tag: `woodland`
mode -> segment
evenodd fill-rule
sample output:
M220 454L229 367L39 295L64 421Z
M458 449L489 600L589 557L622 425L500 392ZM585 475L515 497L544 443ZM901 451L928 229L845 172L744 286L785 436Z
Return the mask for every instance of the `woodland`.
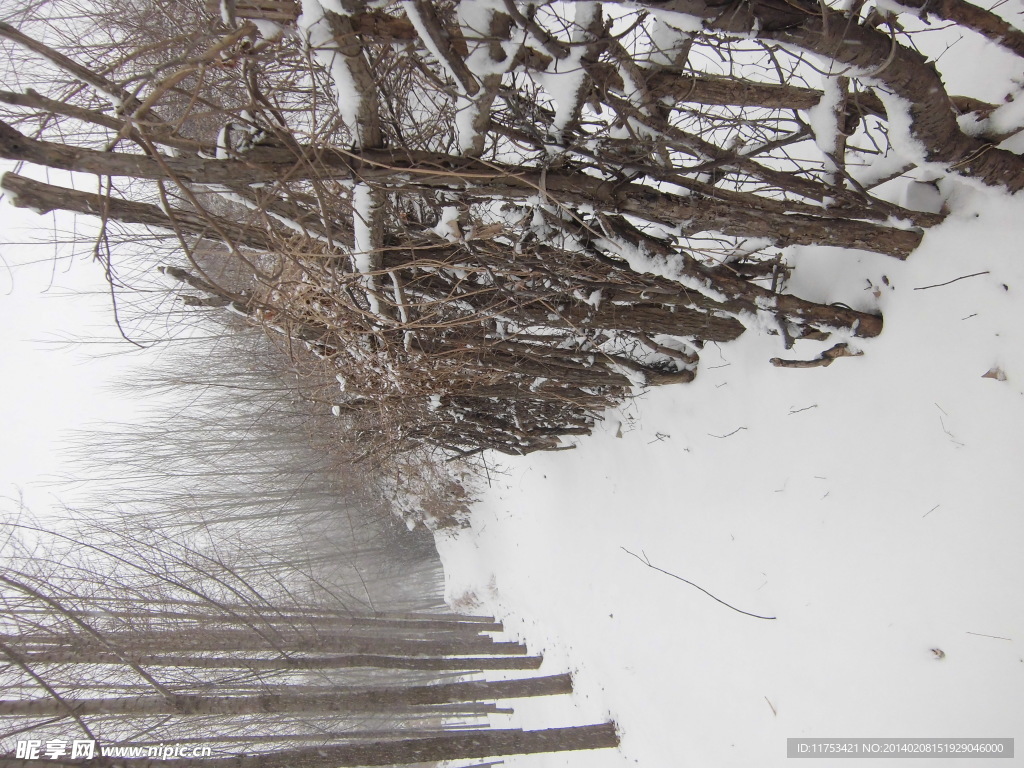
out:
M702 374L702 360L748 333L776 337L784 351L763 366L813 369L865 354L860 344L884 333L882 313L870 300L852 306L800 293L793 252L905 261L950 213L938 187L948 178L1013 195L1024 188L1024 162L1014 140L1024 124L1018 81L997 104L947 89L946 58L918 50L931 29L981 39L1010 58L1024 56L1019 10L1005 3L990 10L961 0L779 0L580 2L381 0L18 0L0 18L0 189L7 204L76 222L53 242L104 270L118 329L131 346L186 345L193 363L174 358L139 387L228 393L164 426L82 437L79 448L94 463L94 501L58 533L18 512L5 521L0 719L5 743L29 733L143 747L201 737L225 768L398 764L616 746L614 722L533 731L485 727L503 699L566 694L574 684L568 673L551 673L493 617L450 614L440 605L438 573L384 522L396 508L410 525L465 526L472 495L466 462L572 448L614 408L654 386L684 386ZM150 767L155 761L101 754L91 764ZM333 537L346 509L346 578ZM0 768L54 762L0 756ZM856 287L878 298L889 283Z
M1014 192L1024 186L1022 158L999 144L1016 131L1004 105L947 92L938 64L916 50L914 28L955 25L1017 55L1024 53L1024 34L996 12L957 0L898 7L875 3L755 2L516 3L512 0L376 3L273 0L221 3L106 0L27 3L0 23L6 66L0 100L0 155L16 164L1 183L10 203L38 211L69 211L98 219L98 231L80 247L104 265L126 337L144 341L138 322L159 269L165 312L171 296L196 312L231 313L266 331L294 362L310 396L346 423L360 456L376 460L409 450L458 459L491 450L513 455L567 447L564 438L589 432L603 409L646 387L693 380L705 345L726 343L746 332L777 334L794 353L774 365L819 366L857 352L856 340L882 333L879 314L808 300L787 291L789 246L842 248L905 260L945 211L886 199L885 181L934 169Z

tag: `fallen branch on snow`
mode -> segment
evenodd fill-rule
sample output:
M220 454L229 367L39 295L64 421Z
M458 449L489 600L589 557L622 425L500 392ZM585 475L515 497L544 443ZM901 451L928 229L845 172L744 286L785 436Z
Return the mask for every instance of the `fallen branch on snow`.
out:
M779 358L771 358L770 363L776 367L793 368L801 368L824 367L829 366L836 359L840 357L851 356L861 356L863 352L851 350L847 344L840 343L823 352L816 358L809 360L791 360Z
M717 597L698 585L682 577L653 565L649 560L645 552L642 551L642 556L636 554L621 546L622 550L640 561L650 568L690 585L696 588L716 601L737 612L754 618L766 620L775 620L777 617L771 617L763 616L747 612L737 608L729 604Z
M942 283L918 287L916 287L912 290L922 290L949 285L958 281L961 280L977 276L985 275L991 273L988 271L983 271L966 275Z

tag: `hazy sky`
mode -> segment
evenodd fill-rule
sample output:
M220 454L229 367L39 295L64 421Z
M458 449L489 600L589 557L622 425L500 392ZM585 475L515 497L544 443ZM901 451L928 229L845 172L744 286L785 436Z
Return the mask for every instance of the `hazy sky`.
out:
M31 511L42 515L60 488L48 487L45 481L64 474L60 452L69 430L128 416L123 398L105 390L105 384L118 378L133 364L131 355L105 355L118 349L132 350L129 344L84 344L84 339L116 341L118 337L102 268L87 257L54 259L55 250L51 243L55 225L65 230L76 225L72 216L61 216L59 220L12 207L6 199L0 202L0 417L0 497L16 496L20 488ZM10 169L0 163L0 171ZM43 241L32 246L28 241Z

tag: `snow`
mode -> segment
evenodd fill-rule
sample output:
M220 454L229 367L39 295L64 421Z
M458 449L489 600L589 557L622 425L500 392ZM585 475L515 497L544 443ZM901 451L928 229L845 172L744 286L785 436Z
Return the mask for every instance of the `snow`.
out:
M574 4L575 18L570 33L570 42L574 44L565 60L553 60L551 71L533 76L534 80L543 86L555 103L555 112L552 127L560 133L564 130L572 116L580 97L580 90L583 86L586 74L581 61L588 49L582 44L587 38L586 31L598 11L598 3L582 1Z
M474 99L460 95L456 97L455 131L461 152L468 153L473 150L474 142L478 132L475 127L480 111L479 105Z
M705 27L705 20L700 16L679 11L673 11L660 8L652 9L656 18L664 23L669 24L679 31L697 33L704 31ZM749 35L741 33L729 33L737 38L750 36Z
M325 12L324 6L316 0L302 0L302 11L296 22L299 29L305 38L312 54L330 76L335 93L340 116L346 125L355 133L361 101L361 95L346 61L346 57L338 51Z
M912 135L911 103L881 87L874 91L883 103L889 129L888 136L895 152L906 160L917 163L923 163L927 154L926 147Z
M320 4L324 10L334 13L341 16L346 16L350 15L340 0L319 0Z
M221 0L219 7L220 16L223 23L228 26L235 26L234 1L232 0Z
M1018 89L1013 95L1012 99L993 110L988 119L988 130L992 133L997 135L1020 131L1024 126L1024 91Z
M287 30L279 24L269 21L261 19L251 19L252 23L256 26L259 32L260 36L267 40L273 40L286 34Z
M447 58L442 52L430 34L427 26L413 0L403 0L401 6L408 19L415 29L420 40L435 60L445 71L454 83L459 91L463 93L463 86L456 73L452 70Z
M362 183L354 185L352 194L354 245L352 256L354 271L361 274L366 296L371 312L376 315L381 316L381 309L377 291L377 277L373 273L375 269L374 261L377 255L372 235L374 210L373 191L369 185Z
M692 33L701 29L699 22L695 30L684 31L660 18L655 18L652 23L651 34L651 41L652 47L649 57L650 64L655 67L662 66L667 67L676 65L676 59L685 42L692 39ZM688 20L693 22L693 16ZM693 26L692 22L689 26Z
M934 213L939 213L944 205L944 199L937 183L933 181L920 181L916 180L906 184L906 191L901 202L904 207L913 210Z
M254 201L232 190L221 185L202 185L205 189L227 200L251 210L258 211L267 215L294 231L310 238L330 245L336 248L345 249L346 247L342 242L310 230L295 220L271 210L261 207ZM164 212L170 215L169 211L161 198L159 202ZM218 152L220 152L220 139L218 139Z
M606 417L597 434L579 440L576 450L509 459L487 456L487 474L468 530L436 534L445 565L449 603L490 611L546 658L544 671L572 670L575 695L515 703L516 715L492 721L540 728L615 719L623 735L620 749L505 759L506 766L785 766L787 737L1024 737L1024 610L1018 596L1024 578L1021 457L1024 453L1024 265L1009 245L1024 240L1024 202L949 177L932 183L953 212L906 262L852 250L790 248L785 258L796 267L789 290L808 299L883 310L886 328L879 338L856 341L864 356L838 360L828 368L781 370L766 363L773 356L809 359L838 339L783 350L779 337L749 332L732 344L705 346L695 383L653 389ZM777 618L768 622L737 613L683 582L649 568L622 548L700 586L738 609Z
M837 77L826 75L821 78L822 88L822 98L815 106L805 112L815 140L819 148L826 157L827 164L833 171L835 165L832 158L838 147L838 130L837 117L842 96Z
M515 39L502 42L504 61L497 61L491 54L491 37L489 33L494 13L506 11L502 3L491 0L476 0L458 4L457 11L459 24L469 51L464 58L467 69L476 81L486 86L472 96L468 94L434 40L430 37L414 3L406 2L406 8L410 19L427 48L460 87L455 97L455 130L460 150L465 153L477 152L476 144L480 139L478 125L482 106L477 99L487 98L487 78L505 73L515 60L521 41Z
M895 16L898 15L906 15L915 16L919 15L920 11L908 6L905 6L893 0L875 0L875 5L878 10L886 14Z
M14 207L30 211L41 216L50 212L31 205L30 205L21 198L16 190L7 187L3 185L4 178L8 173L3 173L0 177L0 191L9 204Z
M450 242L459 242L461 239L461 231L459 225L459 220L460 212L458 207L454 206L444 206L442 209L439 222L433 231L441 237Z
M231 159L230 149L228 143L228 135L231 129L232 124L229 122L222 127L218 133L215 144L215 158L219 160Z
M494 12L508 13L501 2L492 2L488 0L477 0L473 2L462 2L458 4L457 11L461 30L469 48L465 61L468 69L479 81L492 74L504 74L513 62L523 40L515 39L500 42L506 58L502 61L495 61L490 52L490 30Z
M858 183L867 188L871 188L877 183L898 174L907 167L908 160L896 152L892 152L887 155L882 155L873 160L870 164L864 166L850 165L847 169L850 174Z
M367 273L373 271L372 258L375 249L372 240L373 194L369 185L360 183L355 185L353 189L353 213L354 247L353 258L356 272Z
M685 289L693 290L715 301L724 303L729 301L730 297L715 289L704 281L684 272L680 264L670 259L652 256L639 247L628 244L616 238L605 237L593 239L601 248L615 254L626 261L632 271L666 277L678 283Z

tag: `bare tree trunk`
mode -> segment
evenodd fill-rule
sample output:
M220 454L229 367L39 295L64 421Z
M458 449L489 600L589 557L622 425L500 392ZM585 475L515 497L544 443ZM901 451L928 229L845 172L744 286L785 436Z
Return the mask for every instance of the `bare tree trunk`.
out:
M334 656L257 658L250 656L229 656L131 655L132 660L143 667L175 667L193 669L305 670L324 670L368 667L386 669L429 670L462 670L466 671L512 669L538 669L544 659L539 656L456 656L440 657L418 656L391 656L368 654L350 654ZM113 653L73 651L47 652L40 651L23 654L24 661L31 664L121 664L121 659Z
M507 730L464 731L445 736L373 743L315 747L231 758L183 759L174 761L176 768L285 768L289 766L312 768L393 765L491 756L613 748L619 743L614 723L532 731ZM101 768L166 768L166 763L157 760L98 757L81 764ZM17 760L0 757L0 768L43 768L54 763L46 760Z
M324 694L305 693L289 694L287 686L275 687L274 692L256 696L211 697L194 695L172 695L161 697L132 697L97 699L70 699L78 716L101 715L129 715L134 717L159 714L202 715L236 715L262 713L307 712L359 712L388 711L401 707L563 694L572 691L571 677L566 674L552 676L488 682L468 682L355 691L339 690ZM43 699L30 701L0 700L0 716L43 716L58 717L66 715L66 708L59 702Z
M863 221L781 213L774 204L752 196L743 200L682 197L631 184L611 184L596 178L479 161L457 156L409 152L322 150L316 153L316 163L305 165L288 150L256 147L244 160L213 160L205 158L134 155L81 149L30 139L0 121L0 157L83 173L202 184L263 183L285 178L362 179L380 184L399 183L408 190L414 186L436 189L473 186L483 193L510 199L526 199L543 191L562 204L587 205L608 213L627 213L652 222L672 225L685 220L689 234L713 231L733 236L765 238L779 245L811 244L862 249L904 258L919 245L922 231L897 229Z
M129 224L140 224L171 232L177 231L203 238L218 238L217 229L226 234L236 245L256 250L272 250L276 242L272 232L253 226L248 226L205 212L201 214L181 209L166 210L160 206L126 200L109 195L101 195L48 184L9 172L0 177L0 188L9 193L12 204L41 213L63 210L89 215ZM279 229L280 238L286 237L288 233Z
M262 637L254 631L236 631L202 632L193 628L188 636L182 637L180 631L153 634L149 636L126 632L96 633L95 638L83 637L75 641L75 648L86 652L112 650L120 654L122 648L131 653L158 654L170 651L241 651L272 650L281 652L316 653L334 652L364 654L410 655L422 656L487 654L492 655L526 655L526 646L513 642L496 642L486 638L440 641L391 638L386 636L370 637L346 636L314 636L306 633L285 635L277 634ZM12 640L29 643L31 638L11 638L3 636L0 640Z
M848 18L842 13L806 0L756 3L723 15L722 7L702 0L668 0L664 2L641 2L645 6L656 10L675 11L703 18L709 29L726 33L748 33L756 29L760 38L773 40L811 52L853 69L851 73L880 83L909 105L912 136L925 146L925 160L946 164L950 171L1016 192L1024 188L1024 160L1020 156L964 134L959 127L948 95L935 67L919 52L901 44L893 37L857 20Z

